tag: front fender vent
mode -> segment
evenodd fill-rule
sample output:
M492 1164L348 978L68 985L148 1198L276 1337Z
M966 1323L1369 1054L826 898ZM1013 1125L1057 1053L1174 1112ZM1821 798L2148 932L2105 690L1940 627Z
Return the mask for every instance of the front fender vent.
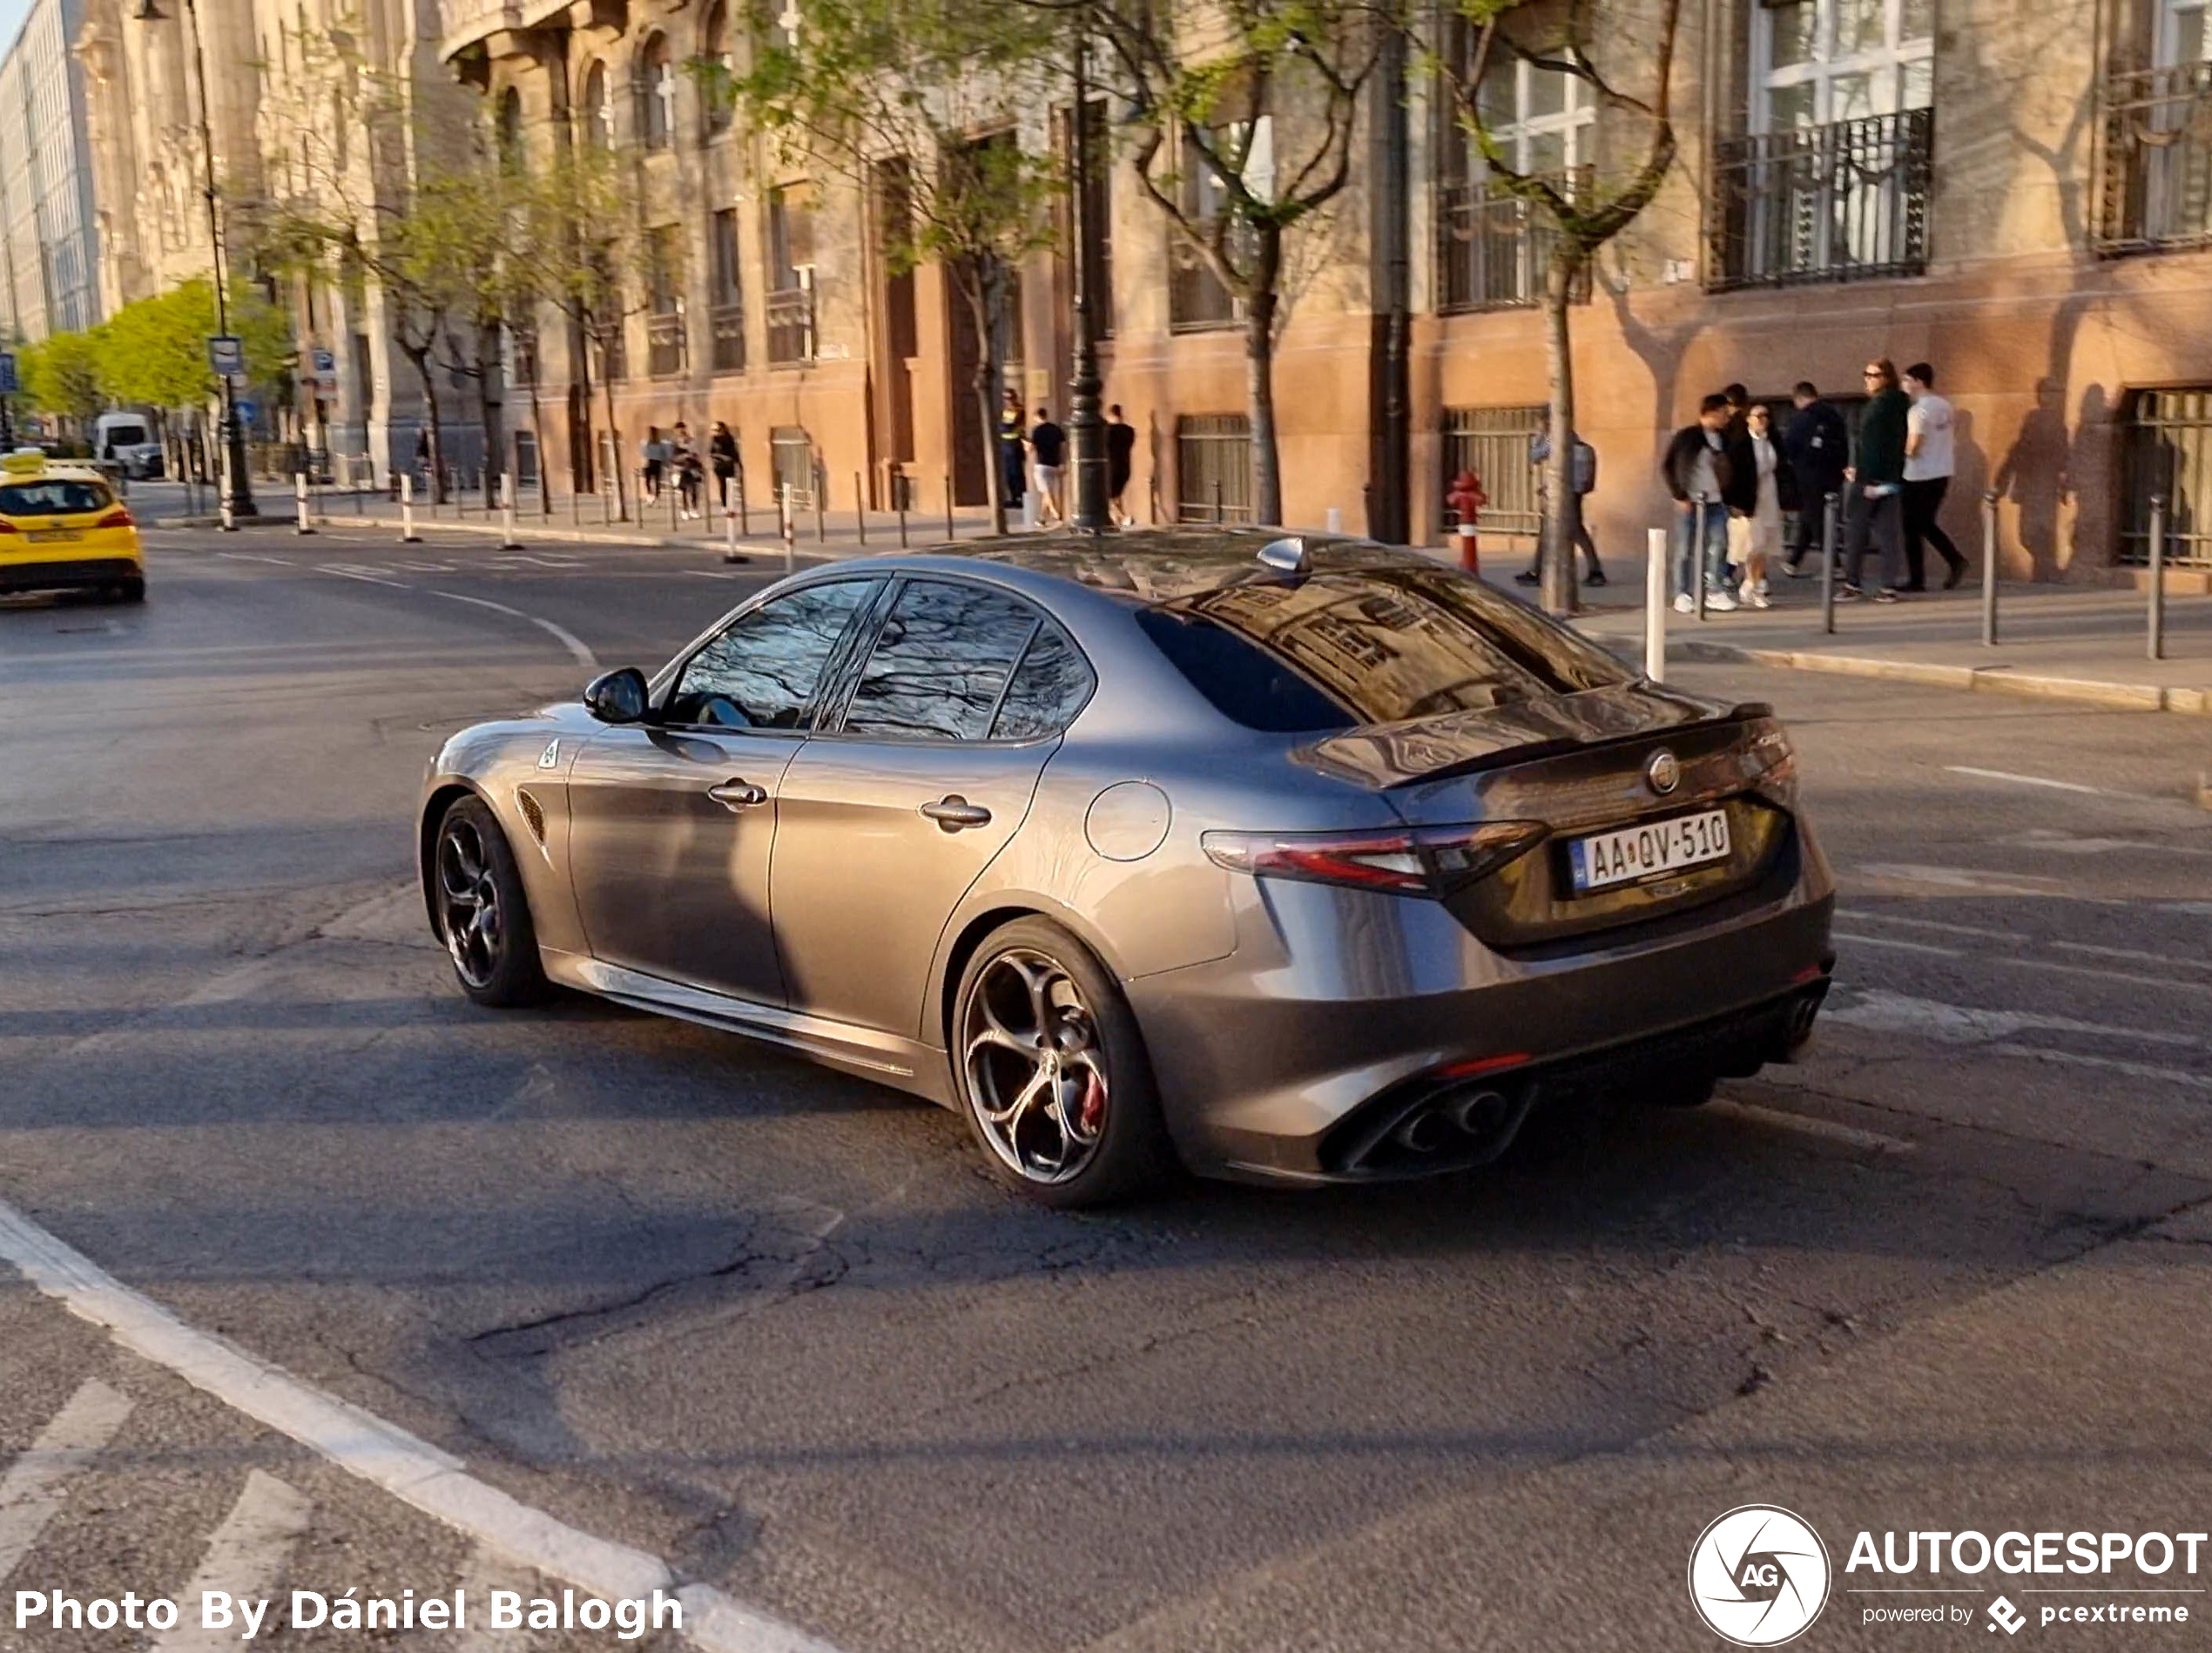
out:
M538 800L528 789L517 789L516 802L529 828L541 847L544 845L546 826L544 811Z

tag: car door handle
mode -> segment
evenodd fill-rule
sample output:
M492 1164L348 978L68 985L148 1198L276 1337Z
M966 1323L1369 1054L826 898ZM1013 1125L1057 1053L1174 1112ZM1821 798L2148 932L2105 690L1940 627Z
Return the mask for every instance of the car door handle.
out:
M959 794L950 794L940 801L921 806L920 811L922 815L937 822L942 830L948 833L988 825L993 818L988 808L969 803Z
M764 788L738 778L734 778L730 780L709 788L705 794L734 813L760 805L767 801L768 794Z

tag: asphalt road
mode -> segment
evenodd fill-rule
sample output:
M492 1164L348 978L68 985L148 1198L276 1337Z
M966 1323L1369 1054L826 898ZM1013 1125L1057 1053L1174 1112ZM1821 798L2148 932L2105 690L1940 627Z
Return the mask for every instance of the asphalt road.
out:
M1732 1504L1780 1502L1824 1532L1838 1570L1856 1528L2186 1529L2212 1515L2207 1204L2212 1186L2212 816L2194 806L2212 724L1744 670L1685 671L1693 686L1776 702L1798 732L1808 800L1844 883L1838 989L1816 1054L1695 1112L1625 1116L1603 1135L1536 1142L1488 1174L1384 1191L1298 1195L1193 1184L1110 1216L1046 1216L995 1190L954 1117L707 1031L576 999L522 1014L477 1011L453 990L412 888L408 822L423 762L455 726L576 690L589 663L656 665L763 577L676 552L347 536L154 535L146 608L0 604L0 1200L176 1317L427 1440L529 1509L639 1551L845 1653L1708 1646L1682 1584L1691 1540ZM178 1595L226 1567L293 1589L431 1593L518 1575L512 1563L131 1352L0 1266L0 1589ZM1839 1596L1802 1645L1924 1645L1962 1632L1865 1625L1858 1596ZM498 1638L424 1629L410 1647L606 1645L580 1630ZM18 1626L3 1616L0 1647L114 1647L119 1634Z

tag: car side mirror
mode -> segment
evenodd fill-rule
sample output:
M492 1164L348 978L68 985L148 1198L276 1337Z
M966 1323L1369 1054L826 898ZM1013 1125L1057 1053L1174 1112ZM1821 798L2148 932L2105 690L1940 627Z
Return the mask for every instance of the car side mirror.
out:
M595 719L610 725L637 724L646 719L650 708L649 687L643 672L635 667L624 667L604 673L589 682L583 692L583 705Z

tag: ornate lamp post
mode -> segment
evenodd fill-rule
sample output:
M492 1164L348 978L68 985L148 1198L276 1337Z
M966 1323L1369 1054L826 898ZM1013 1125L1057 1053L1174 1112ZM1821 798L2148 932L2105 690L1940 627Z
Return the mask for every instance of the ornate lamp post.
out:
M191 37L204 161L203 189L214 265L214 287L219 334L229 334L225 249L219 210L203 44L198 19L196 0L184 0ZM233 518L258 515L248 477L244 433L237 415L233 388L227 374L221 380L223 438L226 457L228 510ZM134 19L146 24L167 20L154 0L140 0Z
M1091 275L1096 233L1091 197L1092 131L1088 63L1089 32L1078 32L1074 58L1074 101L1070 121L1072 233L1075 244L1072 287L1074 348L1069 427L1072 464L1071 526L1079 532L1101 533L1107 526L1106 460L1101 411L1102 382L1098 368Z

